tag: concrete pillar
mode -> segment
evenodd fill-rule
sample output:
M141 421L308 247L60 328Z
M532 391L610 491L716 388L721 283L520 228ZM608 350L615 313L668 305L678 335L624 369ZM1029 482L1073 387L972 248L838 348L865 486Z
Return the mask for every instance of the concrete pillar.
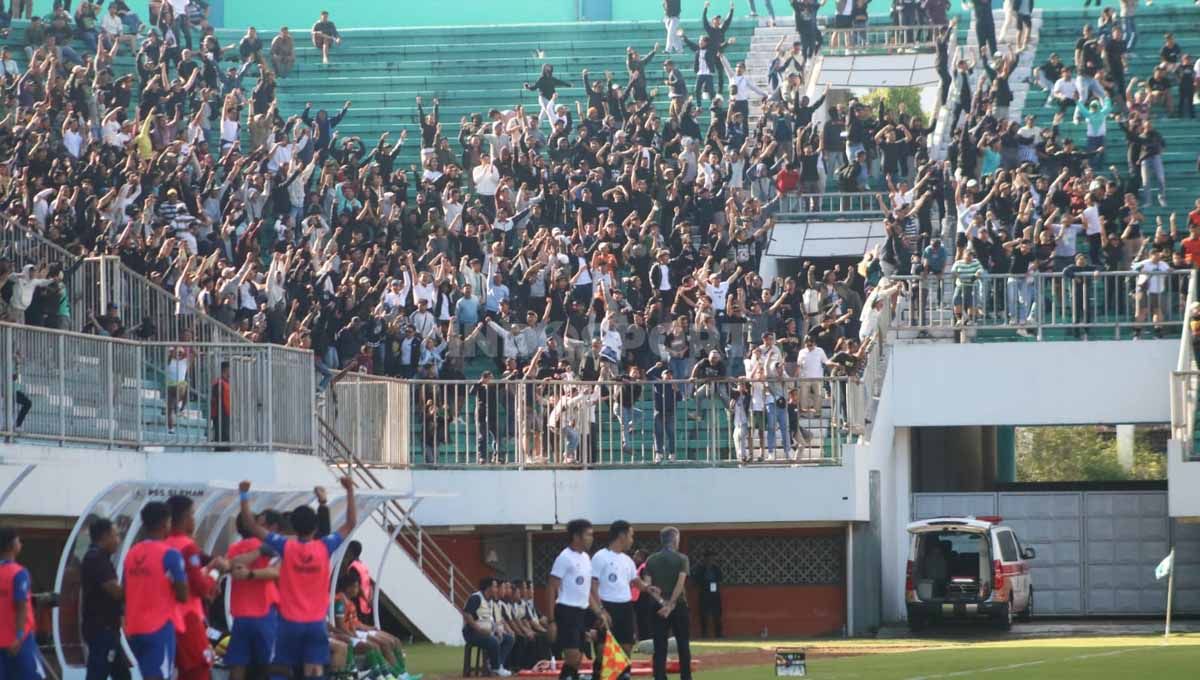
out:
M1118 461L1125 470L1132 470L1134 463L1135 435L1135 424L1116 425L1116 437Z
M1015 428L1010 426L996 427L996 483L1014 483L1017 477L1016 465Z
M904 587L906 562L909 544L906 527L911 518L912 469L911 454L911 428L897 427L894 432L890 473L890 483L885 482L883 494L881 545L882 571L883 620L888 622L903 621L906 616Z

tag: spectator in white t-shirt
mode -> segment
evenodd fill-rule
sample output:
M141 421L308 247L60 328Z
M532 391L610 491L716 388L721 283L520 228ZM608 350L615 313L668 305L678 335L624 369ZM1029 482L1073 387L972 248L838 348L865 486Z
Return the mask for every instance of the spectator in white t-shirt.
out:
M706 285L706 293L712 302L713 308L718 314L723 314L726 307L726 301L730 287L741 275L743 271L740 266L728 278L722 281L719 273L714 273L710 276Z
M825 376L825 367L829 362L828 357L822 348L817 346L813 337L806 336L804 349L799 352L797 360L799 376L802 380L800 387L800 413L816 414L820 409L822 404L822 381Z
M1135 261L1131 266L1131 270L1138 272L1135 296L1135 320L1139 323L1144 323L1149 315L1155 325L1153 333L1157 337L1161 337L1164 305L1164 298L1166 294L1167 274L1172 268L1163 259L1163 251L1156 247L1151 250L1148 258ZM1141 336L1141 328L1135 328L1133 337L1137 338Z

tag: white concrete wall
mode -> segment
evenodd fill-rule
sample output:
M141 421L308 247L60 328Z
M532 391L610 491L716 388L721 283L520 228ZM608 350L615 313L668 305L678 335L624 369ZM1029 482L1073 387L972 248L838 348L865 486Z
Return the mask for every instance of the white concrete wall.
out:
M1190 518L1200 521L1200 469L1200 462L1186 462L1183 457L1183 442L1173 439L1168 442L1167 456L1168 460L1168 513L1171 518Z
M895 426L1038 425L1165 423L1170 421L1169 377L1178 359L1179 340L1101 341L1097 342L1041 342L958 344L896 344L886 379L896 398L893 403L893 418Z
M454 493L458 496L428 498L416 511L416 520L426 526L477 525L552 525L582 516L601 524L620 518L639 523L685 523L840 522L869 520L867 500L855 491L866 488L866 468L855 464L855 457L866 455L865 448L847 447L844 466L780 468L691 468L651 470L531 470L520 473L483 470L437 470L413 472L413 484L421 493ZM380 473L386 484L391 472Z
M880 517L883 525L880 529L882 621L893 622L905 619L904 595L903 591L908 545L905 527L911 514L911 467L910 428L897 427L894 420L895 404L903 397L889 379L884 385L872 430L872 439L866 459L866 469L880 472L879 489ZM889 359L889 374L895 365L895 355Z

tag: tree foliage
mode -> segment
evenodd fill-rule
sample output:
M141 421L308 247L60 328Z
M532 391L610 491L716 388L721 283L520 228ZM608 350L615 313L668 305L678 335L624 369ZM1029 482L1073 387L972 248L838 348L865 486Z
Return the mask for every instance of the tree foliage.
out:
M1152 480L1165 479L1166 471L1165 455L1147 446L1142 436L1135 439L1134 462L1132 470L1127 470L1119 463L1117 441L1097 427L1038 427L1017 429L1017 477L1019 482L1054 482Z
M876 111L879 103L882 99L887 111L894 112L898 110L899 104L904 103L907 112L918 120L924 125L927 120L927 117L921 106L921 88L908 86L906 87L885 87L874 89L859 100L870 107Z

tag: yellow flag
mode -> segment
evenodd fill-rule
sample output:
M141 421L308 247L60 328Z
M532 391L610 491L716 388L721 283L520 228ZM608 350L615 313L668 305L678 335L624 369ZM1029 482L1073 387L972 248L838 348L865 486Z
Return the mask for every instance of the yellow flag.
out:
M615 639L611 632L607 632L603 652L603 670L602 677L598 680L615 680L630 667L630 661L623 649Z

